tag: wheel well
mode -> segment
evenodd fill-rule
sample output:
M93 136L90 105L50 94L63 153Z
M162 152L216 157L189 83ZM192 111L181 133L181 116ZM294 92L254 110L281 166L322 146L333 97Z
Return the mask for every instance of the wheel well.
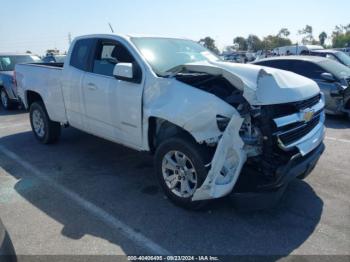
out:
M187 131L180 127L166 120L159 118L154 117L150 117L149 119L148 138L149 143L150 151L153 154L158 146L164 139L175 136L182 135L186 136L196 142L195 138Z
M41 96L37 93L33 91L28 91L26 96L27 98L27 104L29 109L31 105L31 104L35 102L40 101L42 102L43 100Z

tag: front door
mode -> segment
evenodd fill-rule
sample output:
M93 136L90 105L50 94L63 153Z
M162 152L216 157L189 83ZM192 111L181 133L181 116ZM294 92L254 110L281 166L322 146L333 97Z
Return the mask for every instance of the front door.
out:
M143 88L142 81L139 83L129 82L116 79L113 75L114 66L118 63L132 63L136 65L134 58L126 48L120 43L114 40L99 39L97 44L94 58L92 60L91 72L87 72L84 77L83 84L83 97L84 101L86 118L88 122L90 132L96 135L137 148L141 145L142 131L141 125L142 109L142 96Z

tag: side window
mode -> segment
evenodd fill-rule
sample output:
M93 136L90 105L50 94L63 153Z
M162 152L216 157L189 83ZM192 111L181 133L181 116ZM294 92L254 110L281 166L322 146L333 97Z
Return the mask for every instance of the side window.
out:
M261 62L258 62L257 65L259 65L269 67L275 67L274 62L275 61L265 61Z
M310 62L302 61L295 61L293 72L312 79L319 79L321 74L325 72L324 71L322 68L315 64Z
M291 70L292 65L291 64L289 60L274 60L270 61L266 61L258 64L260 64L260 65L274 68L278 69L287 70Z
M291 71L292 65L292 64L290 60L277 60L273 62L274 64L274 66L273 67L283 70Z
M327 54L326 57L327 58L332 60L338 62L337 58L332 54Z
M76 68L84 71L88 71L89 67L89 63L88 63L93 41L92 39L81 39L83 40L79 40L76 42L72 52L71 58L70 65Z
M132 63L135 61L133 57L127 49L121 44L117 42L108 40L100 40L98 43L93 61L93 67L92 72L98 74L108 76L113 76L113 72L114 68L117 63Z

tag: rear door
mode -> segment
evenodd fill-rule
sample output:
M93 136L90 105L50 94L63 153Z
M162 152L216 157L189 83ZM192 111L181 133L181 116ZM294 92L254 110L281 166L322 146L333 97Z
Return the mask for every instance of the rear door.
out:
M69 64L65 65L62 77L62 87L67 117L70 125L80 129L88 131L87 122L85 118L85 110L83 106L82 95L82 89L83 81L85 74L89 69L90 61L91 57L91 53L94 43L95 39L82 39L76 41L71 52L70 60Z

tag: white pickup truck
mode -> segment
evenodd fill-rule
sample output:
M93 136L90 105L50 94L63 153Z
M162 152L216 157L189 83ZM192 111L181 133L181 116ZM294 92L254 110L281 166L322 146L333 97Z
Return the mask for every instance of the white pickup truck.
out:
M187 208L199 208L208 200L230 195L237 205L254 205L258 208L264 208L276 202L292 179L306 177L315 166L324 149L324 100L316 82L290 72L258 66L227 63L222 61L198 43L183 39L110 35L89 35L75 39L69 51L65 64L24 64L16 66L16 78L19 96L30 113L31 125L36 138L44 144L56 142L63 126L70 126L140 151L148 151L155 155L155 171L165 193L174 203Z

